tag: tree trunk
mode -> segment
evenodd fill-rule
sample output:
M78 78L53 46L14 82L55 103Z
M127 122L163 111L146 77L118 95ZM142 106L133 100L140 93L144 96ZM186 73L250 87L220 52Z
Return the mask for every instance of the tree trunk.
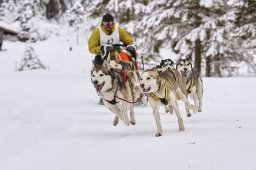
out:
M211 57L209 56L210 57L206 57L206 77L211 77Z
M60 2L62 14L63 13L67 10L67 5L64 0L60 0L59 2Z
M58 2L59 1L54 0L50 0L48 3L47 5L46 3L46 15L47 19L51 19L55 17L59 14L60 10L60 6Z
M201 72L201 42L198 38L195 42L195 54L194 67L197 72L198 70L199 75Z

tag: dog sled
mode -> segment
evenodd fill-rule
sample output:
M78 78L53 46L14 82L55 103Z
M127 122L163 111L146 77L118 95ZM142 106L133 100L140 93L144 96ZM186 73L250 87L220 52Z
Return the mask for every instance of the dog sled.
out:
M91 73L91 79L92 83L96 90L96 91L103 101L104 105L115 115L113 122L114 127L119 122L117 121L122 120L125 125L129 126L130 124L135 125L134 106L137 102L141 100L144 105L147 105L147 101L139 85L139 73L138 73L136 57L132 57L126 50L126 46L121 44L113 44L112 47L112 52L113 50L115 55L111 56L111 51L106 52L103 56L104 60L103 65L97 65L94 61Z
M132 54L128 51L127 50L127 46L123 44L112 44L109 46L112 46L112 50L104 53L102 56L105 60L108 58L110 53L116 52L119 56L122 61L132 64L134 66L137 71L138 69L138 60L137 58L138 56L136 51L134 55Z

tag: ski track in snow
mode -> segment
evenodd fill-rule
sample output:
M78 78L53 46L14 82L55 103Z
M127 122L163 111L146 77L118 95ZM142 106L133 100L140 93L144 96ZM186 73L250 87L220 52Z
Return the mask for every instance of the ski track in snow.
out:
M163 130L163 136L158 138L154 137L156 127L150 106L135 108L137 125L127 127L120 121L116 128L112 126L113 114L103 106L97 105L98 97L90 82L90 75L91 59L85 45L74 46L73 51L68 51L69 45L56 39L50 41L33 44L40 59L50 68L46 71L40 71L15 72L15 61L19 60L25 47L23 43L6 42L8 50L0 55L0 170L7 170L94 170L110 169L115 170L136 170L145 169L150 170L189 169L202 170L209 169L214 170L241 169L252 170L256 169L255 159L256 143L255 102L256 94L254 90L256 83L256 78L203 78L204 84L203 113L194 113L190 119L186 117L183 103L179 102L186 131L179 133L175 115L166 114L161 108L161 118Z

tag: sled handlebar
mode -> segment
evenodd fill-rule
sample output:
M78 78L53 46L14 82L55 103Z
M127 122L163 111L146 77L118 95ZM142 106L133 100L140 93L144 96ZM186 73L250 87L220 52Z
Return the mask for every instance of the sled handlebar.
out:
M113 50L119 49L121 47L125 49L126 49L126 45L120 44L112 44Z

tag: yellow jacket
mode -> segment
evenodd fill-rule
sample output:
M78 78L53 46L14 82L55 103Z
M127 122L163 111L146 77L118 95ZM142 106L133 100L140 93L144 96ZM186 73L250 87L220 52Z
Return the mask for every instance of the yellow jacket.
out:
M96 28L92 33L90 37L88 42L88 46L90 53L94 54L99 55L101 54L100 47L101 49L100 38L100 33L99 28ZM134 43L133 39L129 33L122 28L120 26L118 29L120 40L124 45L130 45ZM101 28L106 34L110 35L110 33L107 32L101 24ZM115 25L114 25L111 33L114 31L115 27Z

